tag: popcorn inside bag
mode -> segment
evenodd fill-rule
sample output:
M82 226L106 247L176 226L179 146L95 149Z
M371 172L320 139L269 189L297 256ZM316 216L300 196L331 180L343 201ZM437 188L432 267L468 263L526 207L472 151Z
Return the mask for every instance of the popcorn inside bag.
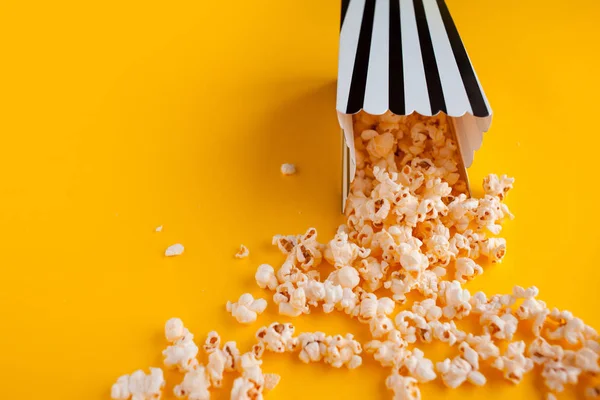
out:
M209 399L211 391L220 388L224 372L237 373L230 399L260 399L279 382L279 375L262 372L263 352L295 353L303 363L321 362L335 368L363 368L363 357L371 357L390 373L385 383L395 399L421 399L419 385L438 379L451 389L466 384L482 386L493 376L517 385L528 372L537 371L544 383L547 399L582 381L587 397L600 398L600 346L597 332L569 312L549 308L539 299L537 287L523 288L515 285L513 293L489 296L482 292L472 293L463 286L505 257L507 242L501 236L502 222L513 217L504 201L515 180L506 176L489 175L483 181L483 198L469 197L466 179L461 174L459 150L447 116L424 117L417 114L398 116L390 113L374 116L361 112L353 117L357 173L351 184L345 211L345 220L331 240L320 243L316 229L310 228L301 235L276 235L272 240L286 258L278 269L265 263L258 267L255 277L258 286L271 294L281 316L299 318L320 307L325 313L342 313L368 327L372 337L367 343L359 343L351 333L328 335L322 332L297 332L291 323L274 323L256 330L256 345L243 354L234 341L222 344L218 333L210 332L203 347L209 356L207 366L198 362L194 337L177 318L168 321L165 330L168 346L164 353L166 367L178 369L184 375L174 392L177 397L193 400ZM244 293L236 303L228 303L227 309L240 323L253 323L266 306L263 300ZM160 379L148 383L149 389L128 388L132 381L126 376L119 379L113 388L113 398L126 399L126 394L141 393L140 399L160 398ZM418 347L436 340L455 348L455 356L435 363ZM463 331L455 322L467 318L475 319L478 331ZM529 340L514 340L518 332L526 329ZM334 271L323 277L325 262L334 267Z

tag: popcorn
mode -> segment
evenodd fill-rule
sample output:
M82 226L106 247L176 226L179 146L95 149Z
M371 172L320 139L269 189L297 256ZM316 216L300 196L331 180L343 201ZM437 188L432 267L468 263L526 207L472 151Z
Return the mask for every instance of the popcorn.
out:
M378 298L372 293L364 293L361 297L359 304L355 311L360 322L368 322L378 316L389 316L394 311L395 305L392 299L385 297Z
M242 244L240 247L239 251L235 254L235 258L241 259L245 258L249 256L249 249L245 246Z
M465 332L459 330L453 321L443 323L439 321L432 321L428 324L431 329L432 334L433 338L448 344L452 346L458 342L462 341L466 336Z
M191 400L206 400L210 399L210 394L209 390L210 385L210 381L205 369L202 365L198 364L191 369L187 371L182 382L174 387L174 393L176 397Z
M545 385L551 390L555 392L563 392L565 385L573 385L577 383L581 370L573 366L567 365L561 362L550 361L543 364L543 370L541 374L544 379Z
M239 365L240 359L240 353L235 342L226 342L223 347L223 349L220 348L220 337L215 331L209 333L204 346L205 351L208 355L208 363L206 367L206 373L209 378L212 387L219 388L222 386L223 375L225 371L235 371Z
M275 290L279 284L274 271L273 267L267 264L261 264L258 268L255 277L256 282L259 287L263 289L267 288L270 290Z
M573 344L582 343L589 339L596 339L598 335L595 330L588 326L580 319L573 316L571 312L567 311L560 311L554 307L548 316L552 324L557 325L553 331L550 327L547 331L548 338L552 340L566 340L568 343Z
M484 178L483 184L483 188L486 195L495 196L502 200L503 200L506 194L513 186L514 178L510 178L505 175L499 177L495 174L490 174Z
M443 312L443 316L449 319L457 318L460 319L469 314L472 308L469 302L470 294L467 289L462 289L460 282L455 280L456 281L444 281L440 283L440 296L442 296L442 301L445 305L442 310Z
M423 317L409 311L402 311L396 316L395 321L398 330L404 339L409 343L415 343L418 337L422 342L430 342L432 338L431 328Z
M402 366L407 370L409 374L419 382L427 382L432 380L436 378L436 374L434 370L433 362L425 357L423 352L416 347L402 362Z
M328 339L324 333L320 332L313 333L303 333L298 336L298 340L300 349L299 357L302 362L307 363L321 361L327 349L327 341Z
M518 319L508 312L500 316L492 313L485 313L481 316L480 320L485 332L491 334L494 338L504 340L511 340L517 329L518 323Z
M504 375L504 378L516 384L520 382L524 374L530 371L533 367L533 360L524 356L525 344L523 341L517 341L509 344L505 353L496 359L492 365L493 367L502 371Z
M334 336L327 341L326 351L323 357L325 363L329 364L335 368L339 368L345 366L350 369L356 368L362 364L362 359L359 354L362 352L362 348L359 342L355 341L352 334L346 334L345 336L337 335Z
M533 320L532 330L535 336L540 336L543 327L550 310L547 309L546 304L542 301L535 299L538 294L538 290L535 286L525 289L519 286L515 286L513 289L513 297L515 300L520 299L524 299L516 312L516 316L521 320Z
M220 346L221 340L219 335L216 331L212 331L208 333L207 338L203 347L204 350L206 354L210 354L220 348Z
M370 320L369 325L371 334L373 338L379 338L386 335L394 329L394 322L388 317L384 315L378 315Z
M338 232L335 237L328 244L325 249L324 256L326 260L337 268L350 265L358 258L364 258L368 257L370 250L362 248L348 240L348 235L344 232Z
M365 344L365 352L374 354L374 359L380 363L384 367L394 366L402 364L403 360L411 354L407 349L408 343L403 339L398 331L393 331L388 334L386 341L373 340Z
M278 384L280 382L281 376L277 374L271 373L268 373L264 374L264 391L270 391L274 389Z
M184 246L181 244L177 243L172 245L167 248L165 252L165 256L169 257L182 255L184 251Z
M541 364L545 363L549 361L559 361L563 359L564 353L563 348L558 345L550 345L544 338L540 337L536 337L529 345L527 350L529 356L535 364Z
M481 254L485 256L493 263L500 263L502 260L506 252L506 240L503 238L489 238L480 242L480 248Z
M465 283L474 278L474 277L483 273L482 267L480 266L471 259L466 257L457 258L455 265L456 269L455 275L455 279L461 283Z
M456 388L462 385L468 379L472 372L472 366L464 359L460 357L456 357L451 360L448 358L443 361L436 364L436 369L441 375L442 380L445 385L450 388ZM480 376L476 373L473 379L474 383L480 383Z
M184 327L182 321L177 318L171 318L165 325L165 335L167 340L171 345L166 348L162 353L164 357L164 365L169 368L176 368L183 372L189 371L195 367L198 363L196 357L199 349L193 340L194 336Z
M286 163L285 163L281 165L281 173L284 175L292 175L296 173L296 168L294 164Z
M266 349L273 352L280 353L287 351L294 351L298 346L298 339L293 337L295 329L293 325L288 323L284 324L275 322L268 327L261 327L256 333L256 337L260 342L264 344Z
M256 299L249 293L245 293L240 296L237 303L232 303L228 301L226 305L226 308L239 323L248 324L255 322L257 318L257 315L263 313L268 305L265 299Z
M417 380L413 378L400 375L398 372L394 372L386 378L386 387L393 391L394 395L393 400L420 400L421 396L420 391L417 385Z
M158 225L155 229L155 232L162 232L163 228L163 227L161 224L159 227Z
M130 399L137 400L153 400L160 399L164 387L166 383L163 376L163 371L159 368L150 368L150 374L146 375L142 370L138 370L129 375L124 375L118 378L116 382L111 389L111 398L117 400L126 400Z
M467 343L476 351L478 355L482 360L486 360L491 358L496 359L500 354L500 350L494 343L491 338L490 334L486 334L478 336L475 336L471 334L467 334L465 341Z
M292 317L296 317L302 314L308 314L310 311L307 305L307 300L304 288L301 287L295 288L291 282L285 282L277 287L276 292L273 297L273 301L279 306L279 314Z
M418 302L413 303L412 310L415 314L426 319L428 321L436 321L440 319L443 313L441 308L437 306L434 299L425 299L424 301Z
M344 266L333 273L337 275L335 277L337 281L343 288L348 288L352 289L356 287L360 283L360 279L358 270L350 266Z

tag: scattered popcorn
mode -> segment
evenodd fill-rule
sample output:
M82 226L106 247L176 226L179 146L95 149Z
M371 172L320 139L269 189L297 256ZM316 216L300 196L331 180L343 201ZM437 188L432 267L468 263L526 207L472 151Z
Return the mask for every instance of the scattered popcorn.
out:
M533 367L533 360L524 356L525 344L522 340L517 342L511 342L503 356L497 357L492 365L493 367L502 371L506 380L507 379L516 384L520 382L524 374L530 371Z
M117 400L126 400L130 399L137 400L151 400L160 399L165 383L163 372L160 368L150 368L150 374L146 375L142 370L135 371L130 375L121 375L111 389L111 398Z
M191 369L187 371L182 382L174 387L174 393L176 397L191 400L210 400L210 393L208 389L210 388L210 381L205 369L202 365L198 364Z
M281 165L281 173L284 175L292 175L296 173L296 168L294 164L285 163Z
M288 323L285 324L276 322L267 327L260 328L256 333L256 337L260 342L264 344L266 349L273 352L280 353L297 350L298 344L298 339L293 337L295 329L293 325Z
M460 153L447 116L423 117L415 113L400 117L389 112L377 117L361 112L354 116L354 143L357 169L346 205L345 222L329 242L319 243L316 228L309 228L303 235L275 235L272 242L286 258L277 270L268 264L260 265L254 275L257 285L273 292L273 300L282 316L297 317L322 307L323 313L340 312L368 326L372 338L363 347L381 366L392 369L385 384L394 394L394 399L421 399L418 384L434 380L438 374L446 386L456 388L467 381L480 387L488 381L479 369L481 364L500 370L506 379L516 384L537 365L546 386L546 399L552 400L567 387L583 380L587 397L600 398L599 376L600 338L595 330L567 311L551 310L538 297L538 288L514 286L512 293L489 296L482 292L472 294L462 285L482 274L484 262L501 263L506 254L506 240L500 236L503 220L514 218L503 201L515 182L513 177L490 175L483 179L483 198L470 197L460 171ZM277 353L298 351L298 356L303 363L323 362L337 368L356 368L362 364L362 347L352 334L329 336L322 332L305 332L294 337L295 327L288 323L274 323L255 332L257 341L247 353L240 353L235 342L222 343L218 332L209 332L203 347L209 361L204 366L197 361L198 348L181 320L174 318L166 322L165 333L169 346L163 351L165 365L186 372L183 381L175 387L175 396L194 400L210 398L209 390L223 387L224 372L239 373L231 392L231 400L259 400L280 381L279 375L262 373L262 356L266 350ZM113 399L157 400L164 383L161 370L152 369L149 376L140 371L119 378L111 390ZM240 323L251 323L265 310L266 301L245 293L235 303L227 302L227 309ZM458 355L435 364L417 347L409 348L410 343L439 341L457 347ZM478 317L481 334L467 333L457 328L455 320L471 315ZM531 327L534 338L528 343L512 340L523 326ZM177 244L167 248L166 256L183 254L183 245ZM325 259L335 269L324 279L325 269L319 268ZM294 164L283 164L281 171L287 175L295 173ZM249 251L242 244L236 258L248 257ZM381 288L389 289L391 298L374 294ZM402 304L412 300L394 317L396 303ZM508 342L505 352L499 351L500 340Z
M255 279L259 287L264 289L267 288L270 290L275 290L279 284L274 271L273 267L267 264L263 264L259 266L255 275Z
M240 244L240 248L238 251L235 255L235 258L242 259L248 257L250 252L248 248L242 244L241 246Z
M194 336L184 327L182 321L177 318L171 318L165 325L165 335L167 340L171 345L166 348L162 353L164 357L164 365L169 368L177 368L182 372L191 371L198 363L196 357L198 353L198 347L193 340Z
M257 315L263 313L268 305L265 299L256 299L249 293L245 293L240 296L237 303L226 302L226 308L239 323L248 324L255 322L257 318Z
M165 252L165 256L169 257L182 255L184 251L184 246L178 243L172 245L167 248Z
M391 375L386 378L386 387L394 392L394 400L420 400L421 398L420 390L419 390L416 379L410 377L406 377L401 375L394 371Z

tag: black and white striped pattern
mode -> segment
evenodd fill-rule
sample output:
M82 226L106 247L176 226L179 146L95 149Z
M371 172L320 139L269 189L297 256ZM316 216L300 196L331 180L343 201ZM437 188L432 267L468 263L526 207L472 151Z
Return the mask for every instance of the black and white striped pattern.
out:
M342 23L340 35L337 105L337 110L344 114L354 114L362 109L371 114L380 115L389 110L398 115L406 115L416 112L428 116L443 112L452 117L459 117L467 114L490 121L491 110L451 16L444 0L342 0Z

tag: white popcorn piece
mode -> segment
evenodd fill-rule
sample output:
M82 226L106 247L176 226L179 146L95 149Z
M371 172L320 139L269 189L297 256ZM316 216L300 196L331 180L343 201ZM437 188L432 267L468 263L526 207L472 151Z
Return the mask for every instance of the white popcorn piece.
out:
M160 368L151 368L147 376L142 370L138 370L129 375L121 375L111 389L111 399L118 400L126 400L130 399L139 400L155 400L160 399L165 383L163 372Z
M210 386L210 380L203 365L197 364L191 369L187 371L182 382L174 387L174 393L176 397L189 400L210 400L210 394L209 390Z
M281 379L281 376L277 374L271 373L265 373L264 376L264 391L270 391L274 389L279 383Z
M328 279L335 284L338 284L344 288L354 289L360 283L360 279L358 270L350 266L344 266L337 270L332 273Z
M296 288L291 282L285 282L277 287L276 292L273 297L273 301L278 305L279 314L292 317L296 317L302 314L308 314L310 311L307 302L306 294L303 287Z
M363 280L367 290L374 291L382 287L382 282L387 274L389 268L389 264L385 261L379 262L376 258L372 257L368 257L368 258L361 260L361 266L358 270L360 275Z
M329 313L333 311L338 303L340 303L344 295L344 289L339 285L335 285L330 281L325 281L324 286L325 296L323 300L323 310L325 313Z
M161 224L159 227L158 225L155 229L155 232L162 232L163 228L163 227Z
M349 241L348 235L344 232L338 232L334 238L328 244L325 249L324 256L326 260L337 268L352 265L357 258L365 258L369 256L370 250L362 248L355 244Z
M165 252L165 256L168 257L178 256L184 253L184 246L181 244L177 243L172 245L167 248Z
M455 265L456 270L455 275L455 279L461 283L465 283L474 278L474 277L483 273L483 268L476 263L472 259L465 257L457 258Z
M500 316L492 313L483 313L480 319L480 322L483 327L485 332L490 334L494 338L502 340L512 340L513 337L517 330L518 324L518 319L508 312L506 312Z
M506 240L503 238L489 238L480 242L480 248L481 254L485 256L493 263L500 263L504 257L506 253Z
M499 177L495 174L490 174L484 178L483 184L483 188L486 195L495 196L502 200L506 195L509 190L513 188L514 178L509 178L506 174Z
M385 315L377 315L369 321L369 325L371 334L373 338L380 338L386 335L394 329L394 322L390 318Z
M424 318L428 321L435 321L439 320L442 316L442 309L436 305L436 301L433 299L425 299L424 301L418 302L413 303L412 312Z
M482 360L493 359L497 358L500 354L500 350L493 341L490 334L486 334L478 336L473 335L469 333L466 337L465 340L477 353Z
M366 292L361 295L358 305L354 311L360 322L368 322L372 319L378 316L389 316L394 311L395 305L394 301L387 297L378 298L372 293L366 293Z
M271 265L265 264L261 264L258 268L255 275L255 279L258 286L263 289L267 288L272 291L276 289L279 283L275 275L274 269Z
M220 348L221 340L220 336L219 336L218 332L214 331L212 331L208 333L207 338L203 347L204 350L206 354L210 354Z
M375 360L379 362L383 367L387 367L401 365L404 359L410 355L410 353L407 349L408 343L402 338L400 333L392 330L385 341L373 340L365 344L365 352L373 354Z
M410 311L401 311L395 318L396 327L404 339L409 343L415 343L417 339L427 343L433 339L433 333L431 327L424 318Z
M555 308L547 316L556 328L552 330L550 327L547 331L548 338L552 340L565 340L571 344L584 343L586 340L598 338L598 335L594 329L584 324L582 320L573 316L571 312L567 311L561 311Z
M577 384L581 371L581 370L573 366L567 365L562 362L549 361L543 364L543 369L541 374L544 379L545 384L552 392L560 392L564 391L566 385L573 385Z
M549 361L553 361L557 362L561 360L564 356L564 351L562 347L558 345L552 345L547 342L544 338L540 337L536 337L529 345L527 351L529 356L535 364L543 364Z
M298 336L300 350L299 357L301 361L305 363L318 362L322 360L327 350L327 341L328 339L324 333L320 332L316 332L312 333L303 333Z
M326 351L323 358L324 362L336 368L340 368L345 365L348 369L353 369L359 367L362 363L362 357L358 354L362 353L362 347L359 342L355 340L352 334L347 334L344 336L340 335L336 335L327 340Z
M297 349L298 345L298 339L293 337L295 329L293 325L289 323L281 323L275 322L268 326L260 328L256 333L256 337L258 341L264 344L267 350L277 353L282 353L288 351L293 351Z
M240 259L246 258L248 257L250 253L248 248L244 245L242 244L239 249L237 253L235 254L235 258Z
M525 347L525 343L522 341L517 341L509 344L505 353L496 359L492 365L493 367L502 371L505 379L517 384L520 382L524 374L528 372L532 369L534 364L532 359L528 358L524 355Z
M458 329L453 321L448 322L432 321L428 324L431 329L432 334L433 338L448 344L452 346L461 341L465 339L466 333Z
M460 282L455 280L456 281L444 281L440 283L440 295L445 306L443 308L443 316L449 319L459 318L460 319L468 315L472 308L469 302L470 298L470 292L466 289L462 289Z
M165 335L167 340L171 345L166 348L162 353L164 357L164 365L169 368L176 368L182 372L188 371L194 368L198 363L196 357L198 353L198 347L193 340L194 336L183 325L182 321L177 318L171 318L165 325Z
M393 391L394 395L393 400L420 400L421 396L416 379L410 377L406 377L401 375L394 371L391 375L386 378L386 386L388 389Z
M433 362L425 357L423 352L416 347L402 362L402 367L404 367L413 378L422 383L431 381L436 378L436 374L434 368Z
M523 299L523 301L516 311L516 316L521 320L529 320L533 322L532 326L532 330L535 336L540 336L541 331L550 312L545 303L535 298L538 294L538 290L535 286L525 289L519 286L515 286L513 289L513 297L515 301L518 299Z
M289 163L286 163L282 164L280 169L282 174L285 175L292 175L296 173L296 168L294 164Z
M451 360L447 358L442 362L438 362L436 365L436 369L440 374L444 385L450 388L456 388L462 385L468 379L469 375L472 371L472 366L464 359L460 357L456 357Z
M226 308L239 323L248 324L255 322L258 315L264 312L267 306L266 300L260 298L256 300L249 292L241 295L236 303L227 302Z

